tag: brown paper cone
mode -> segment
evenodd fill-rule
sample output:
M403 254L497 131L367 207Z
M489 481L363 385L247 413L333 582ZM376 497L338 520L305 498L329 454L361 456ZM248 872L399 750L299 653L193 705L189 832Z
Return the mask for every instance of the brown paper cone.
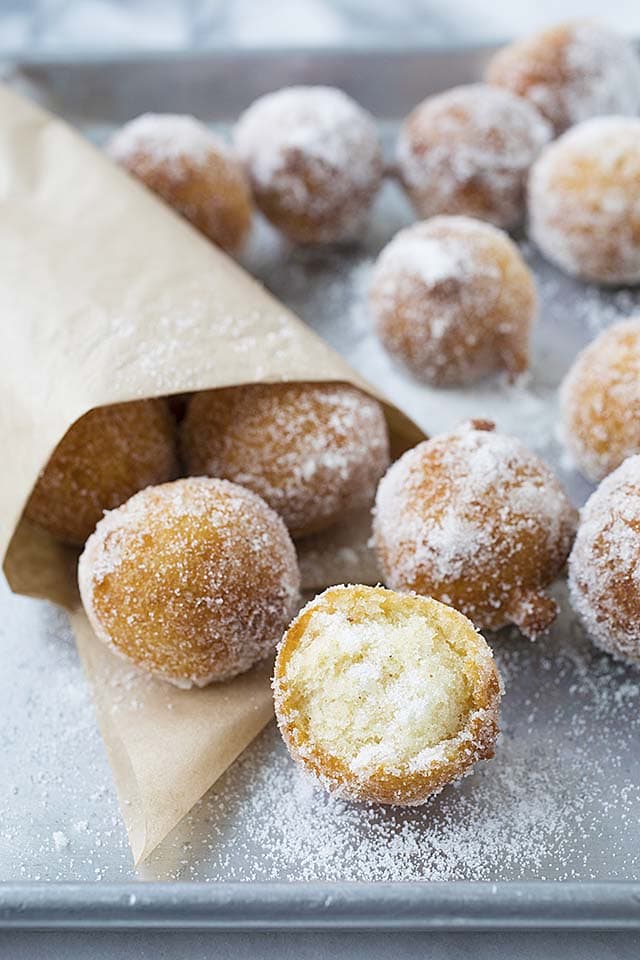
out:
M8 465L0 492L0 547L8 580L13 590L53 600L70 608L80 653L96 696L97 710L136 861L148 854L204 793L272 715L267 667L261 666L228 684L181 692L133 672L98 643L79 609L75 578L76 555L19 518L38 474L67 428L92 407L134 399L259 381L347 381L376 394L342 359L230 259L57 118L0 87L0 319L3 335L0 386L0 439ZM391 405L384 404L395 453L422 439L420 431Z

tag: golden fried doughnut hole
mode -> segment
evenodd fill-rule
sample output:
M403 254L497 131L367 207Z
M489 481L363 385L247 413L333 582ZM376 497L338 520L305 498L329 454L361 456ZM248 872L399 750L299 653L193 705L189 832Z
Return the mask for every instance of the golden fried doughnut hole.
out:
M372 503L377 483L389 463L388 439L384 415L378 402L350 385L331 383L278 383L247 385L198 393L193 397L181 429L182 452L189 473L223 477L244 485L258 494L281 516L294 537L301 537L324 529L339 521L352 511Z
M281 733L292 757L329 790L353 799L404 805L419 805L451 782L467 774L478 760L492 758L498 730L498 713L501 685L490 648L463 614L432 599L364 586L331 587L308 604L292 623L278 649L273 685L276 714Z
M79 563L79 585L84 608L98 638L138 667L182 687L226 680L244 671L271 652L297 606L299 575L294 547L280 518L257 495L228 481L205 478L187 478L142 491L104 517L88 541Z
M640 555L640 456L636 455L626 460L602 482L583 508L576 538L569 560L569 585L572 604L592 641L607 652L640 663L640 580L638 576L638 559Z
M526 101L505 90L479 83L457 87L426 99L415 108L404 122L398 143L397 156L399 175L418 215L424 219L439 214L461 214L489 221L507 230L518 225L524 217L526 179L531 164L550 137L550 129L539 113Z
M561 387L562 434L564 442L578 468L586 477L595 482L600 480L617 467L630 455L640 452L640 317L617 323L601 334L577 356Z
M144 114L128 123L114 135L107 148L111 157L158 195L212 241L230 253L238 252L244 244L251 226L252 202L249 186L241 165L228 146L193 117L186 115L160 114Z
M442 216L418 223L399 232L381 253L374 269L370 301L378 333L387 350L421 379L435 385L467 384L499 369L506 369L512 379L527 369L529 361L529 336L537 305L534 279L516 247L505 233L489 224L471 218Z
M547 148L532 168L529 186L530 234L546 258L571 275L604 284L634 284L640 281L640 118L600 117L574 127Z
M599 115L614 114L635 116L640 108L640 62L632 45L628 40L599 23L585 19L556 25L506 46L491 59L486 72L487 81L525 98L542 113L558 134L575 124Z
M479 628L496 629L514 623L531 639L545 630L557 614L556 603L543 591L561 572L571 546L577 515L550 469L515 438L493 432L493 424L474 420L453 432L419 444L392 465L378 487L374 521L374 545L387 584L395 589L430 595L463 611Z
M118 506L133 494L147 486L171 479L177 474L175 423L165 400L150 399L96 408L75 422L55 449L48 463L40 475L25 508L25 517L64 542L81 546L93 531L105 511Z
M383 170L382 152L374 119L342 91L325 86L290 87L260 97L241 116L236 127L234 141L239 154L247 167L257 204L268 220L292 241L303 243L328 243L351 239L356 235L380 186Z

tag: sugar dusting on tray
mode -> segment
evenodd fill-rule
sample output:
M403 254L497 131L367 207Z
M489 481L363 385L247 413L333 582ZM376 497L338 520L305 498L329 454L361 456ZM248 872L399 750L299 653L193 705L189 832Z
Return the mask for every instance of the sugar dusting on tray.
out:
M640 800L640 780L634 743L639 731L640 673L593 651L567 612L550 637L534 645L507 633L493 639L497 659L506 683L502 728L496 758L461 783L447 788L424 807L411 810L350 803L326 795L293 767L270 727L151 860L151 871L168 866L167 876L201 878L204 863L210 879L267 880L397 880L630 878L636 873L640 857L637 846L628 842ZM184 840L183 862L176 867L171 845ZM566 612L566 597L559 597Z
M563 613L549 637L533 644L509 633L490 639L507 688L496 758L425 806L408 812L336 801L311 786L293 766L271 725L149 860L143 874L147 879L415 880L486 879L632 879L638 876L640 800L640 672L592 649L569 613L565 590L558 593ZM133 876L127 843L91 703L62 614L7 594L2 587L3 612L9 610L0 626L7 667L0 678L0 768L6 796L0 828L0 879L121 880ZM488 417L550 460L570 486L575 503L581 503L590 489L563 463L555 435L556 389L576 349L612 322L639 310L640 296L627 290L608 292L572 283L542 264L528 244L522 246L539 279L542 304L531 375L513 388L496 379L469 390L432 391L396 369L372 335L365 296L374 257L395 231L412 219L396 188L386 186L362 249L289 250L261 224L248 257L254 272L431 433L449 430L468 417ZM149 364L193 327L191 315L199 315L207 306L194 301L181 329L160 318L161 338L149 347ZM284 348L282 332L273 328L272 348ZM247 331L241 329L238 350L246 348ZM130 695L125 684L118 693L125 701Z

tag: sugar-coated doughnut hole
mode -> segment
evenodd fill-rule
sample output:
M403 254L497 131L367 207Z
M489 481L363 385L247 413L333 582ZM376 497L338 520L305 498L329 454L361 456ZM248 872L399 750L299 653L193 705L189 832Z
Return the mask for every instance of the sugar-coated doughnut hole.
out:
M125 124L113 137L107 147L111 157L180 213L208 238L228 252L237 253L245 243L251 224L252 202L249 184L240 163L226 144L192 116L168 114L145 114Z
M175 422L164 399L150 399L97 408L87 413L73 424L56 448L38 479L25 508L25 517L62 541L81 546L93 530L105 511L118 506L133 494L147 486L173 479L177 472Z
M545 150L532 168L529 186L530 234L546 258L571 275L604 284L634 284L640 281L640 118L602 117L588 121L569 130Z
M530 329L535 316L537 300L534 279L516 247L505 233L489 224L471 218L442 216L418 223L399 232L381 253L375 266L370 293L370 302L378 333L385 347L420 379L436 385L470 383L488 373L504 368L512 379L528 368Z
M592 641L606 651L616 656L640 663L640 579L638 575L638 559L640 555L640 456L636 455L629 458L603 481L583 508L576 538L569 560L569 585L572 604Z
M246 486L262 496L282 517L293 536L299 537L327 528L351 512L373 502L377 483L389 463L388 437L384 415L379 403L355 388L344 384L279 383L250 385L203 392L193 396L181 428L182 452L189 473L223 477Z
M307 605L290 626L278 650L273 684L276 713L281 733L293 758L332 792L352 799L404 805L421 804L449 783L469 773L476 761L492 757L498 729L498 713L501 685L489 647L463 614L430 598L402 595L379 587L345 586L330 588Z
M575 463L582 473L592 481L599 481L618 466L629 456L640 452L640 317L618 323L602 333L578 355L564 381L561 390L562 432L563 440Z
M556 614L556 604L544 591L564 567L574 534L576 514L557 479L543 461L513 437L493 432L493 424L474 420L451 433L440 435L411 449L392 465L379 485L375 506L374 537L376 553L387 584L393 588L428 595L461 609L479 628L497 629L509 624L517 624L525 635L534 637L548 627Z
M526 179L530 166L551 135L549 125L528 102L503 89L478 83L458 87L426 99L416 107L404 122L398 143L397 158L400 177L419 216L426 218L439 214L461 214L489 221L506 230L517 226L524 217Z
M205 478L188 478L142 491L103 518L88 542L79 562L79 586L85 610L97 637L134 665L179 686L203 685L232 678L272 652L296 608L300 577L294 547L281 519L257 495L228 481Z
M286 88L259 98L241 115L235 130L235 144L249 174L257 204L268 220L292 241L303 243L325 243L352 239L361 227L382 179L383 159L375 123L372 117L342 91L330 87L310 86Z
M575 124L599 115L614 114L635 116L640 108L640 61L630 41L601 24L585 19L553 26L509 45L498 52L489 63L486 75L487 81L528 99L551 124L558 135Z

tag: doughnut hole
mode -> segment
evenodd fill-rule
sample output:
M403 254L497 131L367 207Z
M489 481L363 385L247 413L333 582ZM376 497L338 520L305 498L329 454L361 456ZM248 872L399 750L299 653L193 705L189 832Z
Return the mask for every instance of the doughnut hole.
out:
M432 599L398 594L380 587L351 586L330 588L306 606L287 631L278 651L274 679L274 698L280 730L292 756L306 770L315 775L331 791L350 798L393 804L421 804L446 784L468 773L475 762L492 756L497 729L500 682L489 647L464 616Z

